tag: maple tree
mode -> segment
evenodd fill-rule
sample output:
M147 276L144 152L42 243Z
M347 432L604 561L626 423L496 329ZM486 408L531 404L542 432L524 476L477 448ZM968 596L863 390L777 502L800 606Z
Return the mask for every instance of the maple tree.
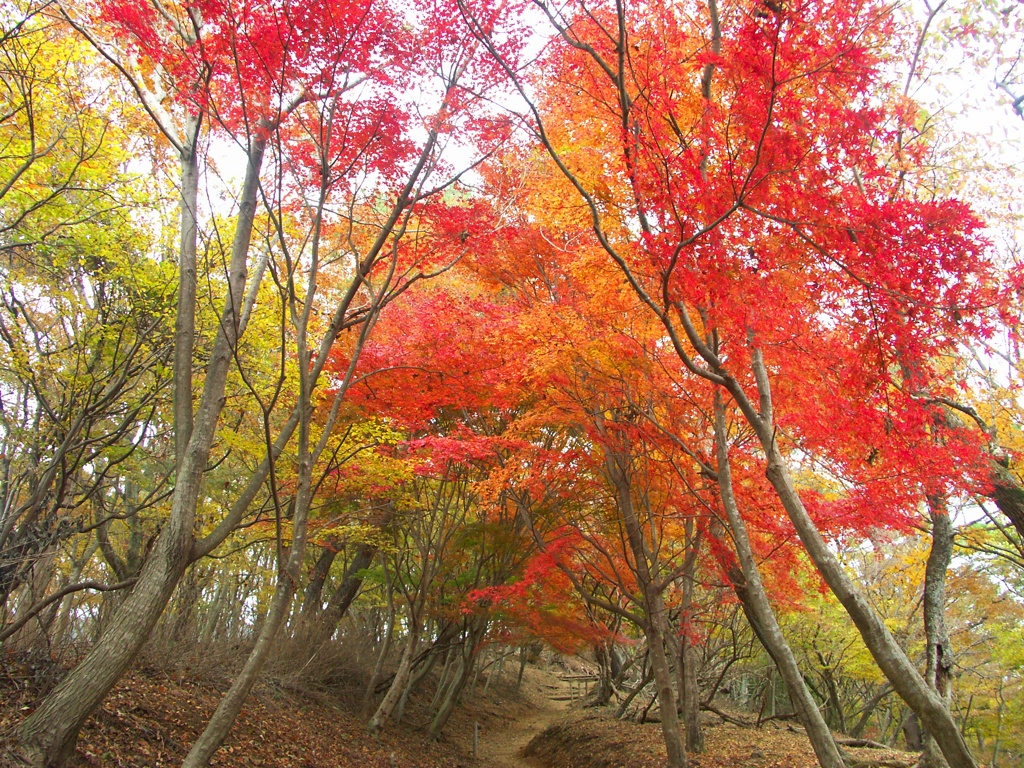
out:
M590 605L617 614L654 635L647 643L649 655L662 658L659 678L668 680L665 646L677 646L679 686L689 748L699 751L701 736L695 720L700 701L695 678L691 630L687 616L692 608L693 574L710 510L718 507L708 479L716 480L713 437L708 439L707 406L684 391L678 357L658 351L656 321L638 314L635 299L592 247L561 248L556 261L531 262L519 256L488 255L474 260L483 274L516 291L513 301L530 306L525 349L537 348L531 368L533 386L548 393L534 408L547 427L585 432L573 444L592 442L592 448L576 448L596 464L589 472L614 460L606 475L622 517L569 500L581 494L580 456L565 460L574 476L558 505L584 533L593 577L633 604L627 608L584 587ZM789 655L788 680L802 696L804 718L810 721L817 713L754 572L737 594L761 593L759 635L778 658ZM544 217L525 217L515 239L543 252L558 247L544 237L543 229L560 232L567 243L585 228L579 206L563 206L557 214L549 207ZM661 617L662 626L651 631L652 594L666 590L675 580L681 584L678 610L682 615L678 644ZM513 183L521 208L533 212L535 200L544 200L544 187L526 175ZM531 344L533 323L542 311L557 314L546 334L552 343ZM815 738L836 763L842 762L820 716ZM670 719L662 721L675 760L682 760L679 729ZM533 507L531 498L551 493L548 485L542 492L529 487L517 495L517 503ZM533 455L528 461L534 475L542 460ZM738 579L732 565L724 565L730 579ZM574 281L576 274L587 274L586 284ZM619 563L611 569L599 564L605 560ZM681 481L682 488L671 493L667 488ZM541 229L532 239L522 232ZM662 703L664 711L674 710L674 704ZM653 552L639 542L652 541ZM663 395L669 391L680 392L677 398ZM790 535L776 526L775 535ZM738 548L747 536L736 536Z
M885 121L888 105L862 96L879 86L880 40L894 32L892 19L878 6L859 2L825 10L812 3L689 7L615 3L585 7L536 5L560 35L544 59L543 78L569 87L547 87L541 99L513 67L506 68L527 104L526 123L589 211L595 237L642 301L662 323L668 341L691 374L692 386L712 387L730 400L755 434L765 457L765 472L809 554L854 620L879 664L933 733L950 765L973 766L975 762L943 703L928 687L824 542L822 524L856 525L857 503L871 498L873 525L909 512L912 487L871 482L878 455L863 429L877 423L870 439L897 434L904 440L885 456L886 466L944 465L963 488L975 484L976 444L960 434L939 448L926 435L934 414L926 401L945 392L934 363L960 339L988 332L988 309L999 302L978 221L957 201L919 201L901 193L900 181L876 157L890 147L902 163L915 162L915 148L897 144ZM785 458L789 442L845 478L852 489L833 505L805 504ZM897 123L913 115L904 104L888 112ZM854 431L835 428L854 413L860 426ZM599 146L603 162L592 162Z

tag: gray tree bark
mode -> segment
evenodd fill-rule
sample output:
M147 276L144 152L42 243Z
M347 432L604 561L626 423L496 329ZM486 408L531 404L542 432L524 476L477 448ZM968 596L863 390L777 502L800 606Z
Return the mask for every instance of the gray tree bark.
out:
M634 562L634 570L642 595L645 617L643 629L647 639L659 707L661 726L665 742L669 768L687 768L688 763L678 713L671 668L666 650L668 631L668 620L663 597L663 585L658 583L656 575L656 554L650 552L633 502L629 474L629 456L606 445L605 450L607 472L616 492L616 499Z
M32 765L48 768L62 765L73 753L79 729L131 664L155 625L189 563L193 542L193 529L200 488L223 405L227 374L233 353L247 274L246 259L251 237L259 176L265 148L265 138L252 140L228 274L228 291L217 336L208 362L204 387L190 440L181 459L169 517L141 571L135 587L116 612L105 632L80 664L71 671L21 726L21 745ZM191 376L191 360L188 373L175 372L175 376Z
M480 642L486 633L488 622L480 617L469 620L464 641L461 647L460 662L457 675L448 687L428 730L428 738L438 740L473 671L480 649Z
M367 727L368 731L373 735L381 733L396 707L402 694L408 684L412 669L413 660L419 638L419 631L418 622L414 622L411 626L396 673L383 699L378 706Z
M697 656L693 641L690 616L692 609L696 564L701 544L700 532L696 530L692 520L688 520L685 527L688 544L688 549L684 560L681 577L681 625L679 659L679 693L687 751L694 753L703 753L705 748L704 735L699 722L700 705L700 692L697 673Z
M932 525L932 543L926 565L923 605L923 612L926 642L925 680L940 698L948 710L952 689L953 652L945 620L945 590L946 576L952 557L954 537L953 525L943 498L929 497L929 507ZM948 764L931 732L924 733L924 748L919 764L923 768L948 768Z
M852 619L874 659L900 696L918 715L924 725L934 737L951 768L978 768L976 763L959 729L939 696L930 688L893 637L884 622L857 588L841 563L828 547L806 509L796 489L776 440L768 374L759 352L754 350L753 363L759 396L759 406L755 407L736 380L727 373L715 354L708 349L690 323L686 335L716 371L723 385L735 399L745 418L754 430L767 459L766 474L796 530L807 552L830 588ZM681 315L685 316L686 308L681 308Z
M776 619L757 569L746 526L740 514L734 495L729 457L724 405L721 393L715 392L715 429L718 482L722 504L726 512L745 583L746 599L759 627L758 635L775 662L822 768L844 768L844 762L837 745L816 703L808 690L798 665Z

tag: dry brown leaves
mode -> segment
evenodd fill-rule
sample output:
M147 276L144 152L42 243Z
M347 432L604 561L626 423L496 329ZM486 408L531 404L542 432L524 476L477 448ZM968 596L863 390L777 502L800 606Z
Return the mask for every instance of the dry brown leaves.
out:
M219 768L455 768L461 765L450 746L427 742L421 732L387 732L377 741L366 734L363 720L327 701L265 690L251 696L225 744L210 764ZM187 679L178 679L156 672L135 672L125 677L81 732L76 763L79 768L156 768L179 765L224 693L220 688ZM6 685L0 691L0 732L8 743L19 721L28 713L25 694ZM16 765L7 753L0 765Z
M562 723L550 728L531 742L525 754L552 768L661 768L667 761L660 725L655 723L641 724L616 720L607 715L590 710L574 713ZM704 724L706 748L703 754L688 756L692 768L816 768L818 764L809 741L800 730L787 725L767 724L761 728L747 728L709 718ZM869 766L889 766L893 768L907 768L916 762L917 755L893 750L847 749L851 762L861 768Z

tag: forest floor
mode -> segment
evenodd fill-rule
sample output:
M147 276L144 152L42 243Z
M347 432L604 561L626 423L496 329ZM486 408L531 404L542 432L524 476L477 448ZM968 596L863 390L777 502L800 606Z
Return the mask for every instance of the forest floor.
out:
M562 678L570 669L549 662L527 666L521 688L516 689L517 664L513 664L484 691L484 680L452 716L440 742L425 739L429 701L410 701L403 724L389 726L378 740L367 735L363 718L353 696L339 698L334 693L287 690L278 684L266 683L250 699L225 745L210 764L219 768L659 768L666 762L659 724L616 721L608 709L586 709L569 700L569 690ZM81 733L76 761L77 768L156 768L179 765L229 683L145 666L132 672L117 686ZM705 723L707 751L690 757L693 768L814 768L817 764L806 738L787 724L769 723L758 729L735 726L710 715ZM39 693L34 671L9 658L0 663L0 767L21 766L11 753L11 736ZM896 751L850 750L854 764L907 768L915 763L916 755ZM476 758L473 754L474 723L478 734Z

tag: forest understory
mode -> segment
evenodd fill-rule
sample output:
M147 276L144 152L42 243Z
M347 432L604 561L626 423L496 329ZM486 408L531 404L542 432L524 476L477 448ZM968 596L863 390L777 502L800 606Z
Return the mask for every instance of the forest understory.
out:
M516 668L507 668L489 683L485 674L452 715L447 733L437 742L426 737L429 720L428 691L410 699L402 724L375 737L368 736L361 708L358 674L320 690L270 677L262 682L242 712L229 738L209 764L225 768L656 768L665 764L665 748L656 716L643 724L614 717L616 706L593 707L593 696L581 697L571 692L565 680L581 670L581 661L547 653L543 658L526 666L521 685L516 684ZM125 677L83 729L71 767L152 768L180 765L231 681L214 657L188 658L170 664L150 656ZM787 720L767 720L759 726L727 722L718 715L707 711L701 717L707 740L705 752L690 757L693 768L812 768L818 764L804 732ZM0 664L0 768L20 768L12 738L17 723L54 681L60 669L29 654L8 654ZM847 753L852 768L911 768L919 754L896 749L850 748ZM734 712L731 717L756 719L756 713ZM478 729L477 753L473 753L474 723Z

